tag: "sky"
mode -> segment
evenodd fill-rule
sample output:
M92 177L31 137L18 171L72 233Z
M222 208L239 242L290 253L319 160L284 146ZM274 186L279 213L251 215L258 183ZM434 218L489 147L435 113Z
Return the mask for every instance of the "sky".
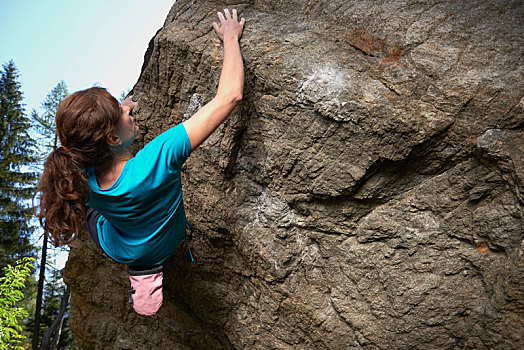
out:
M18 70L27 116L33 108L41 112L40 105L50 91L63 79L67 85L69 93L90 87L96 84L107 88L118 99L122 92L132 88L138 78L149 41L163 24L168 13L175 0L92 0L88 1L70 0L0 0L0 61L2 65L13 60ZM55 266L60 269L64 266L68 254L57 252Z
M0 0L0 63L4 64L12 59L18 69L27 112L40 107L47 94L63 79L71 92L90 87L96 84L105 87L117 98L135 84L138 78L146 49L150 40L162 25L175 0L92 0L88 1L70 0Z

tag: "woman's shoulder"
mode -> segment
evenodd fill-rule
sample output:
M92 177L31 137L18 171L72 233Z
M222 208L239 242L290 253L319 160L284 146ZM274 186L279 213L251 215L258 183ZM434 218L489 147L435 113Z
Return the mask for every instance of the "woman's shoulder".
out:
M142 148L135 156L137 163L148 162L156 160L165 159L167 164L171 164L179 166L188 158L191 152L191 147L186 130L183 124L179 123L163 132L157 136Z
M162 132L155 137L148 143L147 143L143 149L149 146L150 147L154 146L158 144L172 141L177 138L182 138L187 137L187 133L183 124L181 123L170 127Z

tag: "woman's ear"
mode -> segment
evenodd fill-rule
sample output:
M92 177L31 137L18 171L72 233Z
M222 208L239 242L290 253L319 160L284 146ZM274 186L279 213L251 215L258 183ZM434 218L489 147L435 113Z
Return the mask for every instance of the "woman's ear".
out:
M106 137L106 141L109 146L120 146L122 143L122 141L120 137L116 135L109 135Z

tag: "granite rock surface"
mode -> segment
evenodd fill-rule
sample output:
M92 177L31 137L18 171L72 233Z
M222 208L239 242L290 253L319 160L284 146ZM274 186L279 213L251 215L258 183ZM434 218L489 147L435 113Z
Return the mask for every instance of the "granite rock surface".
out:
M241 44L245 66L244 99L226 122L188 159L183 168L184 198L188 218L195 228L191 248L198 261L192 263L184 244L167 263L164 282L164 305L155 317L135 315L128 303L128 281L124 266L109 262L84 235L73 245L64 276L72 291L70 322L82 348L95 349L524 349L524 20L524 4L520 1L370 1L322 0L180 1L176 2L147 50L141 75L132 92L139 103L135 115L141 130L137 147L190 116L214 97L221 69L222 47L211 26L220 10L233 7L247 20Z

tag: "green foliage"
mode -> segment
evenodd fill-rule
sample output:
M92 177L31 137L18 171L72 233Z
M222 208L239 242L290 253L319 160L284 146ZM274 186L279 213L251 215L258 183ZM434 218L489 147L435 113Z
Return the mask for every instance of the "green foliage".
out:
M43 293L41 315L38 339L42 339L44 334L54 322L60 311L61 301L66 289L66 286L63 281L59 270L51 268L46 275ZM75 341L74 336L69 327L69 320L68 316L69 310L69 305L61 329L61 333L58 345L58 349L62 349L71 348L74 344ZM25 321L23 334L31 336L34 328L34 315L30 314ZM36 299L36 292L33 298ZM50 264L53 265L52 261Z
M32 338L33 331L33 323L35 307L37 292L37 279L34 273L26 279L26 282L24 291L24 298L18 305L24 309L28 313L28 317L24 318L21 323L22 329L22 335L27 338L25 342L29 345Z
M34 258L24 257L13 267L10 265L3 269L5 277L0 277L0 349L23 349L22 342L25 337L21 334L22 328L19 324L19 320L28 317L27 311L17 305L24 297L23 290L25 287L26 278L31 275L31 270L35 267L30 263L35 260Z
M131 88L129 88L126 90L121 92L120 99L122 101L128 96L131 90Z
M36 173L27 171L27 167L31 165L36 159L33 151L35 144L29 133L30 127L30 122L25 113L22 101L23 97L18 80L18 72L12 60L8 63L3 65L3 70L0 70L0 200L0 269L15 262L20 256L27 256L33 253L34 247L29 243L29 238L34 229L30 222L33 212L31 207L27 204L33 195L35 187Z

